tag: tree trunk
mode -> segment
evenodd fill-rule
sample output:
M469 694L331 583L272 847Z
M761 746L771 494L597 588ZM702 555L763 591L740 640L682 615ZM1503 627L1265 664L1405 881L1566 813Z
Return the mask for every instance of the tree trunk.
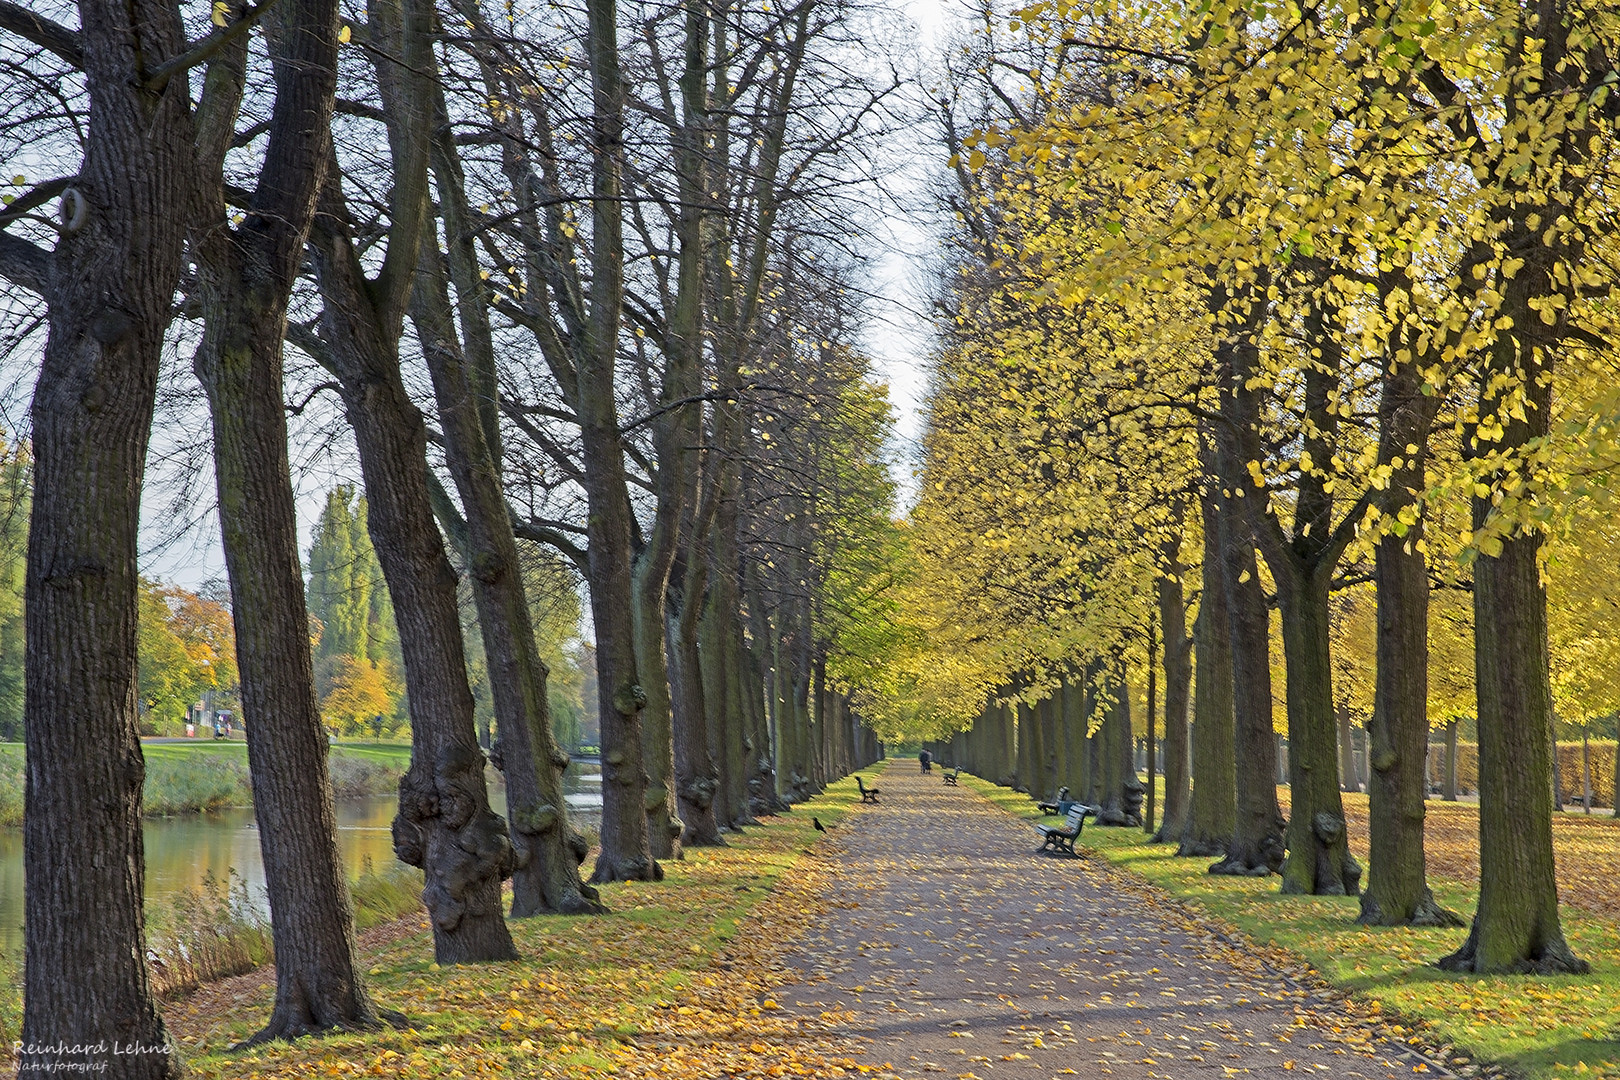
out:
M1284 863L1283 822L1276 796L1277 753L1272 718L1273 706L1269 649L1269 615L1260 582L1253 541L1236 499L1225 502L1218 523L1232 662L1236 795L1236 816L1225 858L1210 869L1212 873L1259 876L1275 871ZM1328 762L1329 784L1335 784L1330 745ZM1297 787L1292 795L1297 812L1300 796ZM1290 748L1290 766L1296 757Z
M1055 795L1054 746L1056 731L1053 700L1049 696L1032 707L1032 749L1034 774L1032 778L1031 795L1042 801L1050 801ZM953 754L953 764L960 764L960 757Z
M1537 559L1540 537L1534 534L1506 539L1498 557L1480 556L1475 565L1476 676L1479 711L1480 854L1481 868L1479 906L1463 948L1437 962L1443 969L1481 973L1585 973L1590 967L1572 953L1564 938L1559 917L1553 856L1551 808L1547 795L1551 777L1551 706L1548 672L1546 599Z
M665 610L668 580L674 554L674 540L666 541L660 534L674 529L661 514L648 545L633 565L633 615L636 661L646 699L641 715L643 769L646 775L647 832L650 850L655 859L679 858L679 837L684 827L678 816L673 751L672 693L668 671Z
M1016 787L1016 717L1012 706L1005 704L995 706L997 775L995 781L999 786Z
M1062 748L1061 766L1056 780L1059 787L1068 787L1073 797L1084 791L1084 775L1087 750L1087 724L1086 705L1087 683L1082 673L1066 678L1061 687L1061 703L1059 737Z
M220 522L231 587L233 620L252 785L276 957L276 1000L269 1022L249 1042L289 1038L324 1030L375 1026L378 1018L367 995L356 950L349 886L337 845L335 816L327 767L328 740L315 697L294 495L290 478L282 387L282 343L286 291L278 304L251 287L249 274L267 269L258 263L210 269L221 274L207 290L207 330L194 364L208 394L213 425Z
M1157 683L1158 668L1156 622L1151 619L1147 663L1148 677L1146 703L1147 712L1144 729L1145 763L1148 778L1146 784L1143 823L1144 831L1150 834L1154 833L1156 784L1157 778L1156 733Z
M1462 948L1437 962L1443 969L1479 973L1586 973L1590 965L1575 956L1563 936L1558 909L1549 794L1554 757L1546 598L1539 561L1541 534L1511 526L1496 556L1482 553L1475 562L1474 602L1480 808L1480 895L1470 934ZM1528 265L1504 284L1501 310L1509 327L1494 341L1482 378L1480 422L1499 426L1476 441L1509 461L1491 480L1517 485L1526 466L1515 460L1549 433L1553 383L1551 343L1542 335L1553 333L1532 306L1538 292L1552 288L1554 255L1530 226L1516 221L1500 240L1507 250L1526 252ZM1475 498L1472 524L1477 531L1493 524L1493 499Z
M587 523L588 583L596 638L603 755L603 806L600 850L590 881L660 880L663 872L651 854L647 817L648 803L640 713L648 698L636 665L631 564L631 509L617 409L615 370L623 300L622 192L624 91L617 42L615 0L588 0L586 49L590 67L593 114L590 315L575 337L576 411L580 425L584 491L589 511Z
M707 574L707 562L693 545L688 547L671 593L671 613L674 617L673 641L675 658L671 668L674 705L673 728L676 789L684 831L680 842L687 847L723 846L715 803L720 781L711 745L698 643L698 626Z
M1370 871L1358 921L1371 925L1461 926L1461 918L1437 905L1426 882L1424 835L1427 738L1429 585L1419 522L1404 539L1386 535L1375 552L1377 583L1377 677L1373 715L1369 727L1369 811ZM1421 482L1420 468L1407 482Z
M32 406L33 494L26 571L25 725L27 762L24 829L25 917L24 1013L18 1065L23 1072L108 1068L135 1080L179 1076L181 1069L154 1003L146 967L141 816L144 767L139 741L137 687L137 540L141 487L164 340L182 264L194 156L188 81L177 77L161 92L146 91L131 64L178 55L187 47L184 26L172 3L83 0L78 34L90 104L85 152L75 186L88 211L79 229L63 231L53 254L38 253L48 311L48 336ZM52 1048L113 1042L145 1051L116 1059Z
M1028 793L1032 799L1039 800L1040 796L1035 789L1035 773L1033 749L1035 744L1034 723L1029 706L1021 700L1016 700L1013 705L1016 717L1016 789ZM939 764L945 763L940 759Z
M1222 556L1219 481L1211 464L1205 460L1205 484L1200 499L1204 540L1200 609L1194 625L1196 680L1194 691L1194 723L1190 732L1192 786L1186 822L1177 852L1178 856L1201 857L1224 855L1235 831L1237 807L1233 667L1225 571ZM1209 455L1207 435L1202 441L1206 459Z
M1287 837L1288 853L1282 868L1282 892L1325 895L1358 895L1362 869L1350 854L1338 778L1332 697L1329 625L1329 569L1318 566L1315 572L1277 575L1288 680L1290 816Z
M327 762L329 741L316 704L283 399L283 343L287 304L299 269L314 205L328 166L337 49L335 4L314 0L280 11L270 42L276 65L276 95L266 160L246 223L233 230L202 229L194 239L206 329L193 365L210 403L221 530L229 576L250 770L275 951L276 997L271 1018L248 1044L330 1030L372 1027L379 1023L359 967L348 882L339 852ZM204 220L225 219L224 189L215 185L203 195L210 209Z
M455 581L432 511L427 479L425 424L401 382L397 351L398 336L370 303L372 289L362 273L351 242L339 224L345 220L335 175L329 177L325 227L317 229L312 243L323 294L328 363L338 378L361 461L368 502L368 530L392 598L403 656L412 722L412 762L400 785L400 804L394 823L394 847L401 860L425 871L424 901L433 920L436 960L446 964L512 959L517 955L501 913L500 881L512 871L513 855L504 822L490 810L484 775L485 758L475 736L473 700L467 680Z
M1458 802L1458 746L1459 722L1454 719L1447 723L1445 734L1445 769L1442 793L1442 797L1445 801Z
M1186 831L1191 793L1190 731L1188 721L1188 706L1191 677L1191 639L1186 632L1186 603L1181 577L1182 567L1177 559L1172 575L1160 575L1157 584L1160 623L1164 633L1164 781L1165 791L1162 822L1154 836L1154 843L1178 842Z
M1437 905L1426 882L1424 826L1428 780L1428 636L1429 590L1422 518L1414 519L1403 536L1393 532L1383 537L1374 556L1377 579L1377 665L1374 712L1368 727L1368 766L1370 873L1359 921L1372 925L1462 925L1459 917ZM1380 460L1393 468L1389 489L1395 498L1385 511L1398 516L1412 505L1424 484L1426 455L1413 447L1426 447L1437 399L1422 393L1417 360L1396 369L1387 379L1380 405ZM1450 780L1455 785L1454 752Z
M1347 704L1341 702L1336 704L1334 710L1337 727L1339 772L1340 785L1343 792L1359 792L1361 788L1357 772L1354 743L1354 734L1350 710Z
M466 560L477 610L499 730L497 762L506 779L507 807L514 855L512 915L603 913L596 891L581 883L579 869L588 847L570 821L560 778L571 760L555 743L550 721L546 667L536 648L531 613L497 462L480 408L478 381L456 334L448 287L435 236L426 234L413 299L413 319L432 380L444 436L446 459L465 514ZM466 265L469 252L456 250L472 220L461 203L460 169L445 123L436 142L435 159L453 266L461 289L476 288L476 263ZM492 365L493 355L479 359Z

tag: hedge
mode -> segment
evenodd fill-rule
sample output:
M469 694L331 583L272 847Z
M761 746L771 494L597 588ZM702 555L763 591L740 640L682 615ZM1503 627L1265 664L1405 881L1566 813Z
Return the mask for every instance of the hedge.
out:
M1616 765L1616 744L1606 740L1590 742L1590 754L1594 807L1612 808L1614 804ZM1561 795L1564 803L1578 803L1582 800L1583 786L1582 743L1575 741L1557 743ZM1459 791L1478 792L1478 748L1476 743L1459 742L1457 775ZM1443 785L1445 763L1445 746L1443 742L1430 742L1429 775L1432 786Z

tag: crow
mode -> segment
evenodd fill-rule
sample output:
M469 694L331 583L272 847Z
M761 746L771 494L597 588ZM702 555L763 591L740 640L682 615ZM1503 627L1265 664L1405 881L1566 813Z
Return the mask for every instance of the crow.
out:
M812 817L812 823L815 830L825 833L829 831L828 827L824 826L817 817Z

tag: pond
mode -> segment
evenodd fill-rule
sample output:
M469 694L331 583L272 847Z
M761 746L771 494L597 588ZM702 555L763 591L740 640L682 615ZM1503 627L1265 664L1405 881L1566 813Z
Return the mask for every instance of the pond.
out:
M149 911L187 889L200 888L209 874L223 882L233 870L245 880L250 896L267 913L257 826L252 809L240 808L206 814L146 820L144 828L146 867L146 895ZM396 864L390 828L398 799L392 794L340 801L336 805L339 848L351 881L359 876L367 863L379 871ZM0 828L0 954L19 963L23 954L23 830ZM574 765L565 775L565 792L575 826L592 829L599 828L602 797L599 767ZM505 814L505 788L494 782L489 789L495 812Z

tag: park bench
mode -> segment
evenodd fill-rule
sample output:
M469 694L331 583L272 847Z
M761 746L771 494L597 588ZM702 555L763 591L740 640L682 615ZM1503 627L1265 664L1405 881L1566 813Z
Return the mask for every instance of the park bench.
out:
M1085 818L1096 813L1097 808L1077 803L1070 808L1063 826L1034 825L1035 830L1043 836L1043 844L1037 851L1055 854L1065 854L1078 857L1073 847L1081 833Z
M867 788L862 777L857 773L856 778L862 801L875 804L879 802L879 788L875 787L871 788Z
M942 772L943 783L950 786L958 786L958 779L962 767L958 766L949 772Z
M1074 800L1069 799L1069 787L1063 786L1058 789L1056 800L1052 802L1045 802L1037 801L1036 804L1043 813L1050 814L1066 814L1070 806L1074 805Z

